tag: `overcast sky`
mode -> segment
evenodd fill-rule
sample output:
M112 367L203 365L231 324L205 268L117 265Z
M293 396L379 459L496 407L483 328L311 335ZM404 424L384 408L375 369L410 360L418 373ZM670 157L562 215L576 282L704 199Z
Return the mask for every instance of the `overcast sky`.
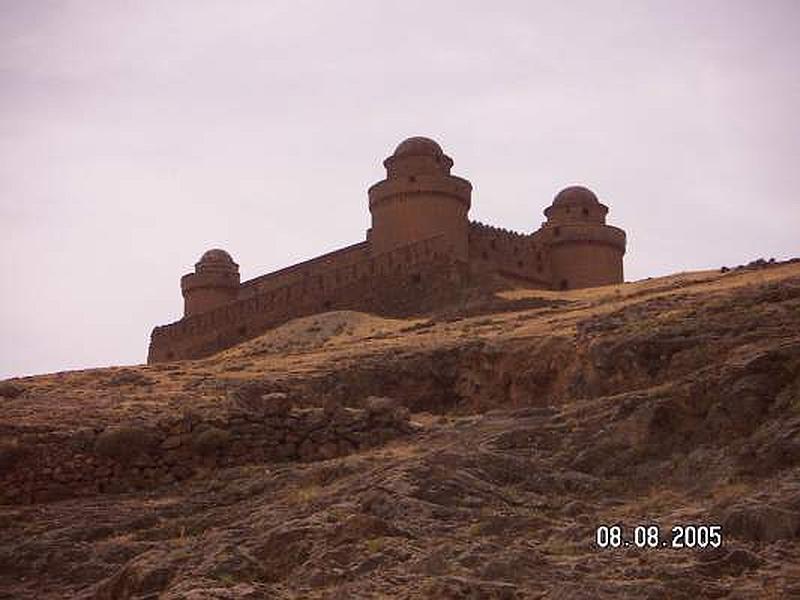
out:
M438 2L405 1L0 0L0 377L144 361L151 327L178 319L183 312L178 280L208 247L229 249L247 279L362 239L369 224L366 189L385 175L381 162L405 136L426 135L437 139L455 162L453 172L474 183L472 218L527 233L538 228L556 191L575 182L589 186L610 206L609 222L627 230L626 280L740 263L759 258L800 256L800 2L771 0Z

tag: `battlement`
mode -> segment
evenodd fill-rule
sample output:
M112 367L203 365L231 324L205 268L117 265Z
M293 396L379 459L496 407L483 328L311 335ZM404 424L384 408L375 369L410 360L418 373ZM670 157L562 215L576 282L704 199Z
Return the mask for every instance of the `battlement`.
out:
M477 221L470 221L470 225L471 233L474 232L480 235L485 235L494 236L497 238L506 238L510 240L518 240L522 238L530 238L532 234L527 234L516 231L494 226Z
M334 274L336 270L346 267L369 258L370 252L369 242L363 241L278 270L249 280L242 283L239 292L239 299L251 297L265 291L282 287L314 277L323 277Z
M549 266L545 246L539 243L532 234L526 234L473 221L470 225L469 237L470 251L470 262L473 272L495 271L502 275L539 288L550 288Z

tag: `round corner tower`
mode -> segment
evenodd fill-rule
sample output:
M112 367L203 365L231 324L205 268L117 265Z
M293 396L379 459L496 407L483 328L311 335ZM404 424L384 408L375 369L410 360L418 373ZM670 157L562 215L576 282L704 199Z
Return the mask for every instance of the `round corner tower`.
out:
M206 251L195 265L195 272L184 275L181 279L181 288L184 299L184 318L197 314L208 311L237 299L240 281L239 267L225 250L214 249Z
M592 191L582 186L571 186L558 193L551 205L543 211L548 220L543 224L541 234L549 247L553 289L572 289L599 286L623 282L623 257L626 247L626 236L623 230L606 224L607 206L601 203Z
M370 187L368 193L372 224L368 237L371 250L376 255L406 244L440 235L444 237L445 245L454 257L464 260L468 259L468 215L472 187L469 181L449 174L453 161L434 140L423 137L412 137L399 144L392 155L383 162L387 172L386 178Z

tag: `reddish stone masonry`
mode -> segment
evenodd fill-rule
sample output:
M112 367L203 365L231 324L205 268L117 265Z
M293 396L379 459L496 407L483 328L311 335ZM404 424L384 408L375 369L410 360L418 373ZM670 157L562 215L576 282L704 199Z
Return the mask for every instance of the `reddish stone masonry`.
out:
M562 190L544 212L547 220L533 233L520 233L469 221L472 183L449 172L454 163L434 140L416 136L402 142L384 162L388 176L369 188L369 208L373 222L364 241L245 282L240 282L239 268L228 253L219 249L208 250L195 265L195 271L182 276L181 288L184 299L184 316L180 321L153 329L148 357L148 363L204 357L258 335L293 318L336 309L360 310L388 316L416 314L454 302L459 297L458 290L487 281L487 276L498 275L511 284L542 289L574 289L622 282L626 232L606 224L607 207L586 187L574 186Z

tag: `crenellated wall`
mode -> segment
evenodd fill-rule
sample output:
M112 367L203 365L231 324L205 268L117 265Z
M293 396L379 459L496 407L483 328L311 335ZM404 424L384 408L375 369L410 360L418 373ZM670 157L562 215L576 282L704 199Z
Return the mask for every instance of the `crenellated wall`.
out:
M524 234L472 221L469 228L469 254L470 270L475 273L496 272L509 277L521 280L525 283L538 287L550 288L551 280L547 247L541 243L531 234Z
M287 286L298 284L324 287L333 285L336 271L348 267L359 264L370 257L370 245L365 241L328 253L319 256L247 281L243 282L239 289L238 299L246 299Z
M346 266L334 267L315 277L297 278L294 282L246 297L202 314L188 317L171 324L155 328L152 333L148 359L149 363L204 357L256 336L291 319L329 310L361 310L386 315L406 315L454 300L467 277L467 264L454 260L445 250L446 241L443 236L436 236L376 256L363 259Z

